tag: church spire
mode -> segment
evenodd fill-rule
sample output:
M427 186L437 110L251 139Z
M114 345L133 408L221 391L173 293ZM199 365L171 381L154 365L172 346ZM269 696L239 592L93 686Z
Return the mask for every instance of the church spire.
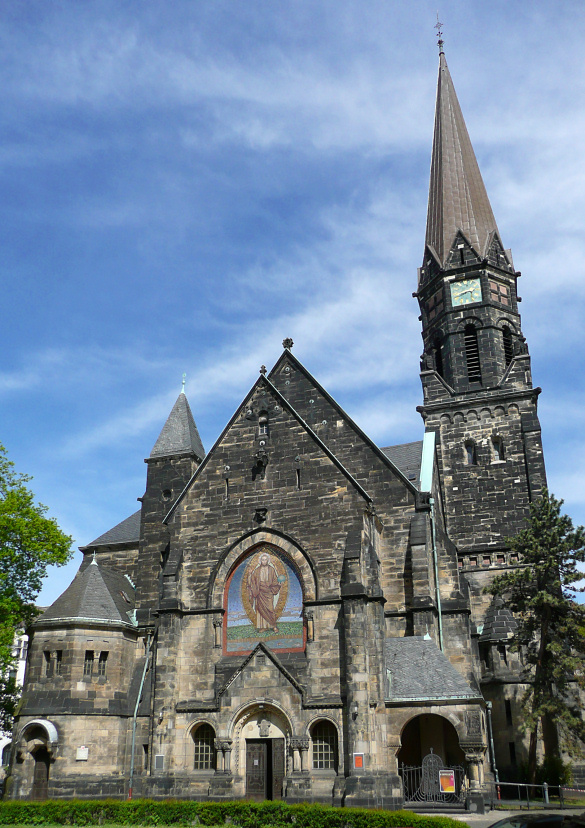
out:
M178 398L170 413L150 454L150 458L166 457L184 454L194 454L200 462L204 457L205 453L183 386Z
M439 39L439 69L426 232L426 244L438 260L440 267L444 268L458 232L462 233L480 259L486 257L493 232L498 233L497 226L472 146L443 51L443 40Z

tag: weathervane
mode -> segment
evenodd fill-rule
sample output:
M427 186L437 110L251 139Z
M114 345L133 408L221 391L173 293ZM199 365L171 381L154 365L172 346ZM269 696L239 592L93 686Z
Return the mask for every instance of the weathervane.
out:
M437 31L438 45L439 49L439 53L442 54L443 52L443 45L444 45L442 28L443 24L439 20L439 14L437 10L437 22L434 27Z

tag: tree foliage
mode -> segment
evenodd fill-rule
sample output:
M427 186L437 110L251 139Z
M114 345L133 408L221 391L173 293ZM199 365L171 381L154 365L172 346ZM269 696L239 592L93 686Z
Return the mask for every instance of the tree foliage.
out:
M8 459L4 448L0 443L0 731L9 729L17 695L13 672L14 662L12 651L15 632L26 627L35 617L35 600L41 588L48 566L65 564L70 557L72 539L60 530L55 520L46 516L46 507L36 502L34 495L27 485L31 477L15 472L13 463Z
M585 688L585 606L575 601L577 593L585 590L578 585L585 575L576 565L585 562L585 531L583 527L574 528L571 518L561 513L562 500L558 500L544 488L540 498L531 505L527 528L508 540L509 547L519 555L520 567L494 579L488 591L505 599L507 605L516 615L519 624L516 636L517 647L522 647L529 685L523 697L524 730L530 734L529 775L535 776L538 729L541 725L547 758L552 758L562 748L572 755L581 753L581 742L585 740L585 725L578 691ZM558 732L560 743L555 739Z

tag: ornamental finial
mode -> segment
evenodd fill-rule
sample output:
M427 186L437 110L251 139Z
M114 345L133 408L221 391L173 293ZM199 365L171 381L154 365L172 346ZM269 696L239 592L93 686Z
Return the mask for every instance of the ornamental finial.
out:
M185 392L186 373L183 373L182 378L182 384L181 393L184 394Z
M264 375L267 373L267 369L265 365L262 365L260 368L260 374Z
M439 54L444 54L443 45L444 47L443 34L442 30L443 24L439 20L439 14L437 10L437 22L434 27L437 29L437 34L438 42L437 40L439 50Z
M289 337L284 339L282 343L284 348L288 350L291 350L294 344L293 339Z

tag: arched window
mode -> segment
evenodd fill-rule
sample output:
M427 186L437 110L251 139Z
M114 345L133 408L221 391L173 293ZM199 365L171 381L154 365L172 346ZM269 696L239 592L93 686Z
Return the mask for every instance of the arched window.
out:
M477 465L477 457L476 444L471 440L465 443L466 459L467 465Z
M503 461L505 458L504 450L504 446L502 438L498 436L494 436L492 439L492 443L494 458L494 460L499 461Z
M504 326L502 330L504 355L506 368L512 360L513 356L513 343L512 334L508 326Z
M481 371L477 331L473 325L467 324L464 330L464 340L466 359L468 382L481 382Z
M213 728L209 724L205 723L195 728L192 732L192 736L194 744L194 770L215 770L216 766L215 733Z
M325 721L319 721L311 729L313 764L313 769L328 769L337 770L338 758L337 730L331 722Z

